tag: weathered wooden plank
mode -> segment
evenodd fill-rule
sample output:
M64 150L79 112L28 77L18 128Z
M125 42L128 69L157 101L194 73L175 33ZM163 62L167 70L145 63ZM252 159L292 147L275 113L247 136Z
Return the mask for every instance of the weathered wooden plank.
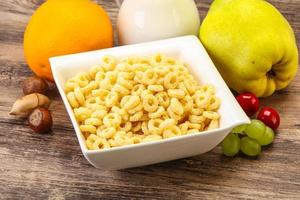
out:
M190 158L149 166L112 172L96 169L89 165L82 155L74 132L68 116L57 91L53 91L50 95L53 101L50 109L53 110L54 125L52 133L44 135L33 134L27 126L27 121L8 116L9 109L16 98L21 95L21 84L24 79L32 74L28 68L24 59L22 43L24 30L27 22L33 12L43 1L37 0L0 0L0 153L0 199L200 199L264 199L268 198L281 199L299 199L300 177L300 123L298 114L300 110L300 75L298 74L295 80L286 90L278 92L270 98L262 99L262 104L276 107L281 114L282 123L274 144L263 151L262 155L256 160L250 159L243 156L231 159L221 155L219 146L209 153ZM286 16L295 31L298 45L300 34L300 0L272 0L271 2ZM113 0L96 0L108 11L115 27L118 9ZM202 20L204 18L212 0L196 0Z

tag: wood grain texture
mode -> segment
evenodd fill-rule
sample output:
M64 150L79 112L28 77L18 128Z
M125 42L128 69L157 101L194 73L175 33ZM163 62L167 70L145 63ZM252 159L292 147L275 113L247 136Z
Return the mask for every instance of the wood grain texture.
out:
M263 104L275 107L281 114L282 123L279 132L273 145L265 149L259 159L253 160L242 156L232 159L221 156L219 147L208 153L194 157L155 165L118 171L105 171L93 168L84 158L81 152L73 129L57 90L51 94L54 125L52 133L45 135L32 134L31 130L27 127L27 122L7 115L14 100L21 95L21 84L25 77L32 75L24 60L22 45L23 32L30 16L43 1L35 0L0 0L0 152L0 199L161 199L300 199L300 122L299 118L300 106L300 77L299 73L291 85L283 91L278 92L271 97L261 100ZM271 2L284 14L291 24L296 34L298 45L300 40L300 0L272 0ZM99 0L98 2L108 11L111 18L115 24L118 10L113 0ZM212 0L196 0L201 18L205 16Z

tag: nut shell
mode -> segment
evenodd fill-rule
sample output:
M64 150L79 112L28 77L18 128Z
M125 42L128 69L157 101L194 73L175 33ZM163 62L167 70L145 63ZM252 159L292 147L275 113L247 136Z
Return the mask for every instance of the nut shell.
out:
M49 87L46 81L41 78L35 76L33 77L28 77L23 83L23 92L25 95L35 93L46 94L49 89Z
M27 117L35 108L40 107L48 108L50 104L50 101L48 97L44 95L38 93L34 93L22 97L16 100L12 107L12 108L9 114L12 115L16 115L22 117Z
M29 126L34 132L39 133L44 133L49 132L51 128L53 123L51 114L49 110L45 108L40 107L35 109L31 112L31 113L28 118Z

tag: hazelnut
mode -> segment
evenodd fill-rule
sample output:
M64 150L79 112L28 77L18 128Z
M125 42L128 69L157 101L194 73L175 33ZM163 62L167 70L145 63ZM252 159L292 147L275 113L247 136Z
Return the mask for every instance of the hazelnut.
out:
M46 94L49 89L49 87L46 81L41 78L35 76L33 77L28 77L23 83L23 92L25 95L35 93Z
M37 133L44 133L49 132L52 126L52 118L51 114L49 110L45 108L40 107L35 109L31 112L31 113L28 118L29 125L32 130Z

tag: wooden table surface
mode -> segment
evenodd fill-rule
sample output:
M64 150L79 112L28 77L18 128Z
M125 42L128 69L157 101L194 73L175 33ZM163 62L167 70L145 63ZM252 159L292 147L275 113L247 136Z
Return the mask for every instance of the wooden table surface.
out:
M263 103L274 107L280 112L282 121L281 125L273 145L265 149L262 154L257 160L244 157L228 158L221 155L219 146L209 153L193 157L155 165L118 171L105 171L94 168L85 159L82 154L73 129L58 92L54 91L51 95L53 102L51 106L54 119L54 126L51 134L43 135L33 134L24 121L7 115L15 99L22 94L21 83L27 77L32 75L24 60L22 42L24 29L30 16L43 1L39 0L0 0L0 161L0 199L268 199L300 199L300 122L299 118L300 108L300 77L299 72L296 78L288 88L275 94L271 97L262 100ZM299 47L300 35L300 0L272 0L271 2L281 11L291 24L295 32ZM111 19L115 24L118 9L113 0L99 0L98 2L109 12ZM196 0L202 20L206 14L210 4L211 0Z

